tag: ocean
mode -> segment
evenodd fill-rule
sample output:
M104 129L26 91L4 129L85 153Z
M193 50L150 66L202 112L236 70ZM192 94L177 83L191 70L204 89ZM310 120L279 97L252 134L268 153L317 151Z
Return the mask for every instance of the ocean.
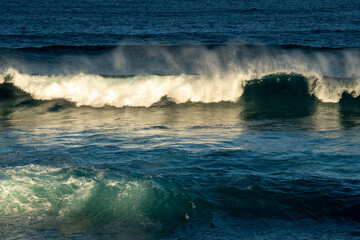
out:
M208 1L185 1L55 0L0 0L0 239L360 239L360 2L355 0L334 1L326 0L283 1L273 0L238 1L232 0Z

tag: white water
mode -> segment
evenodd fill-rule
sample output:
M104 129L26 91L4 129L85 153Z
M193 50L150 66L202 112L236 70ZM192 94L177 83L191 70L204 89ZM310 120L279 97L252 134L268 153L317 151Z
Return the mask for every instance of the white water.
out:
M45 76L23 74L11 69L3 74L1 82L6 75L11 75L14 85L26 92L31 94L35 99L44 100L48 100L58 98L63 98L75 102L78 106L85 105L89 105L95 107L101 107L106 105L118 107L129 106L141 106L148 107L157 102L163 97L168 97L177 103L194 102L202 102L207 103L225 101L235 101L241 96L245 77L233 74L224 78L219 76L179 75L160 76L156 75L142 75L124 78L109 78L98 75L86 75L88 74Z
M135 210L141 208L145 201L151 198L153 187L151 182L125 181L108 180L103 178L104 171L95 171L95 176L91 176L92 172L87 176L76 176L71 168L67 169L35 165L31 165L8 168L3 168L0 172L2 179L0 183L0 221L7 217L24 218L41 218L46 215L54 215L62 218L85 210L91 201L97 201L102 197L107 198L111 205L106 207L111 208L117 215L134 214ZM100 211L100 209L91 209L95 211ZM101 205L100 201L97 205Z
M87 105L95 107L112 106L116 107L133 106L137 106L148 107L159 101L165 96L177 103L193 102L214 103L223 101L236 102L241 96L246 82L252 79L257 78L273 73L264 71L263 73L256 75L248 71L245 73L241 70L223 74L218 73L209 75L169 75L165 76L153 75L141 75L123 78L119 77L105 77L98 75L91 75L82 73L75 75L33 75L23 74L13 69L9 69L1 75L0 83L5 82L4 78L9 75L12 77L11 82L20 89L31 94L33 98L40 100L49 100L59 98L63 98L76 103L77 106ZM316 73L303 73L295 71L287 71L284 73L299 73L307 77L309 85L309 94L313 95L324 102L338 102L343 92L351 93L356 98L360 93L360 78L344 79L339 79L325 78Z

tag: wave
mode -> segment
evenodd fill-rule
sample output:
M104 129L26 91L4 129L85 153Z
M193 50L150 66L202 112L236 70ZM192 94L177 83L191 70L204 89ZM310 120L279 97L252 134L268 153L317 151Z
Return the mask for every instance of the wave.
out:
M144 178L138 179L119 174L112 173L106 170L87 168L76 168L72 167L64 168L33 165L15 167L1 168L0 173L1 182L0 187L0 224L14 225L18 228L25 227L26 224L32 225L44 222L69 232L100 228L106 226L117 226L110 231L137 231L142 232L164 228L169 230L184 223L191 216L193 205L189 197L170 188L165 188L153 180Z
M271 73L257 78L241 72L235 72L223 74L205 75L190 75L186 74L174 75L146 75L124 76L106 76L80 73L76 75L35 75L23 74L13 69L9 69L1 75L0 99L17 99L22 101L31 99L42 100L64 99L74 103L78 106L87 106L98 107L111 106L120 108L125 106L138 107L149 107L159 102L165 98L178 104L190 102L213 103L224 102L243 103L248 107L252 104L260 105L289 104L302 103L314 98L323 102L339 102L345 94L347 98L358 98L360 94L360 78L340 78L301 74L289 72Z

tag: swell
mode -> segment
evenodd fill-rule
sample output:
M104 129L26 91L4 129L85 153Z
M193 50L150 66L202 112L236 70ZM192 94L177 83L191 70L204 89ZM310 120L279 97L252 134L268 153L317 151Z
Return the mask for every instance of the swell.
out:
M360 208L360 204L356 201L359 195L357 188L359 182L354 180L342 180L341 183L338 179L312 177L303 179L274 179L252 175L242 178L243 183L231 184L214 187L210 194L212 199L216 199L217 207L229 212L235 217L244 217L252 219L259 217L265 219L280 219L293 221L297 221L303 219L312 219L316 221L328 219L335 219L339 221L349 222L349 220L360 222L359 214Z
M35 75L23 74L11 69L2 74L0 88L0 100L16 100L18 104L34 103L34 100L39 101L63 99L73 103L77 106L83 106L102 107L107 106L120 107L149 107L165 99L178 104L191 102L210 103L228 102L239 103L247 109L268 109L272 106L281 106L284 110L297 109L301 110L301 106L311 106L315 100L325 102L339 102L342 98L344 103L349 102L356 103L360 93L360 78L341 78L301 74L289 72L272 73L257 77L239 72L208 75L204 74L194 75L185 74L177 75L141 75L127 76L95 75L82 73L75 75Z

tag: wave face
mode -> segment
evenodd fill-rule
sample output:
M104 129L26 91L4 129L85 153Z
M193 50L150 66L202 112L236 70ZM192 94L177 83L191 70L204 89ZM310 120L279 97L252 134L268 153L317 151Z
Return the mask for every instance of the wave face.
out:
M247 83L244 88L244 92L239 101L244 108L241 115L246 119L251 119L281 117L287 117L306 116L311 114L314 112L315 104L315 97L309 93L309 83L315 80L310 78L310 79L298 74L274 74L268 75L260 79L254 79L248 82Z
M360 78L340 78L309 76L291 73L280 73L266 75L260 78L251 78L251 76L240 73L236 73L217 75L145 75L119 77L83 74L71 75L34 75L22 74L14 70L9 70L2 75L2 84L12 84L17 88L23 91L18 97L28 94L36 100L42 100L65 99L74 103L78 106L102 107L106 106L121 107L129 106L134 107L149 107L165 98L176 103L196 102L207 103L230 102L245 102L248 107L251 101L261 105L262 103L270 105L284 103L284 107L289 103L288 98L300 103L314 96L323 102L339 102L344 93L354 98L360 97ZM2 98L10 97L11 88L2 86Z

